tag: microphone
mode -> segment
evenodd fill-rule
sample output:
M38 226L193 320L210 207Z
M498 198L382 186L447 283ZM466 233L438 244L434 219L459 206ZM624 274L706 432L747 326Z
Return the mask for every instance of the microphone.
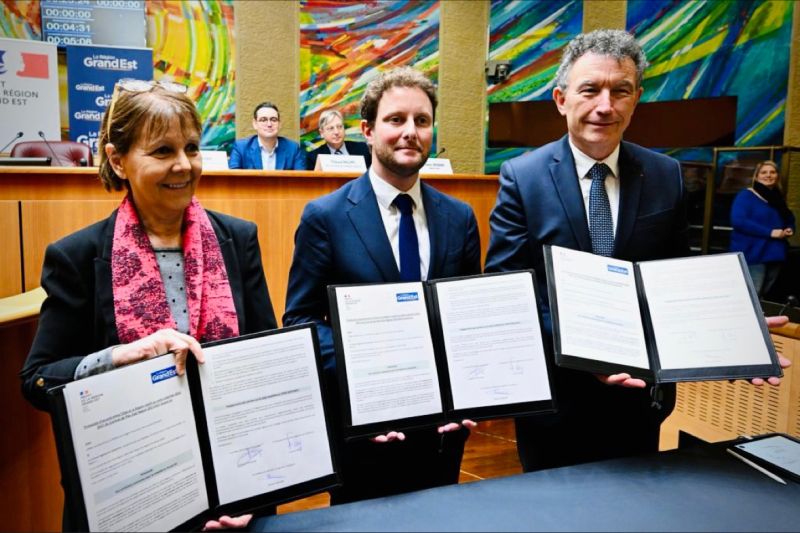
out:
M82 167L86 167L88 166L88 162L86 158L82 157L79 160L79 166Z
M438 158L441 154L445 153L446 149L445 147L441 147L443 148L438 152L435 154L434 158Z
M44 135L43 131L39 130L38 134L43 140L51 152L55 160L57 161L59 166L63 166L62 162L61 162L52 146L47 140Z
M0 152L4 152L6 148L7 148L18 139L22 137L25 134L21 131L19 131L16 135L16 136L11 139L6 145L5 144L1 150L0 148Z

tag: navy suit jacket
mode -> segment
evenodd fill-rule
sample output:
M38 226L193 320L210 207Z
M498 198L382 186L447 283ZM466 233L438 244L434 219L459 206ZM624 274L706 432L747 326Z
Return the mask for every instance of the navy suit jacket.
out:
M501 166L500 183L496 205L490 217L490 236L485 272L494 272L533 268L536 272L543 323L549 333L551 328L542 245L550 244L590 252L592 248L585 207L570 146L566 137L506 162ZM622 142L619 157L620 199L613 257L631 261L651 260L688 255L687 222L683 197L683 185L679 162L673 159L628 142ZM590 374L556 368L556 395L561 414L574 407L582 411L594 409L614 410L618 417L628 409L639 409L630 417L642 419L641 413L648 412L650 402L646 390L625 389L603 385ZM643 416L663 418L671 412L675 387L664 386L664 410ZM618 394L606 404L599 401ZM628 399L633 395L642 396L633 402Z
M87 355L119 343L114 311L110 258L116 214L115 210L110 217L72 234L48 246L45 255L41 284L48 295L42 306L37 333L21 374L24 395L36 408L47 409L46 389L73 381L74 372L81 360ZM223 256L237 315L240 334L253 333L277 327L265 279L255 223L207 210Z
M336 191L311 202L305 208L295 235L295 250L288 283L286 310L283 319L284 326L313 321L317 326L325 370L332 371L334 367L332 331L330 326L327 285L381 282L400 282L400 274L381 217L376 197L367 172L359 178L349 182ZM422 182L422 196L429 231L431 256L427 280L480 273L480 243L475 216L470 206L438 191Z
M349 155L359 155L364 156L367 169L371 166L371 155L369 147L366 143L346 140L344 143ZM319 155L330 155L330 151L327 144L323 144L323 145L308 153L307 162L307 169L312 171L315 167L318 154Z
M532 268L536 271L542 310L548 330L550 326L542 245L555 245L592 253L591 241L583 198L567 136L559 140L503 163L500 174L500 186L495 207L490 218L491 233L485 268L486 273ZM688 255L687 222L683 198L683 185L679 162L674 159L627 142L622 142L619 157L620 199L613 257L630 261L639 261Z
M234 144L230 155L229 164L229 169L263 169L261 155L261 148L256 134L247 138L238 140ZM306 155L297 142L279 136L275 155L276 159L276 165L275 170L306 170Z

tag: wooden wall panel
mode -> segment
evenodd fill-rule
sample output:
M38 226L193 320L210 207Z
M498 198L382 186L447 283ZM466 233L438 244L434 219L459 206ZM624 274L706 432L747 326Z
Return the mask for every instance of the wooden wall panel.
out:
M2 246L3 259L0 263L0 297L18 294L23 291L22 286L20 239L19 202L9 200L0 202L0 231Z
M23 251L25 272L25 291L39 287L44 254L47 245L77 230L108 216L118 204L117 200L78 201L66 200L36 200L22 202Z

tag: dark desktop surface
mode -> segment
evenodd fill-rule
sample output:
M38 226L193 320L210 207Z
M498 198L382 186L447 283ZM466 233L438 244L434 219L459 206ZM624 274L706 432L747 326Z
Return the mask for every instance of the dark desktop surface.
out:
M51 157L0 157L0 166L51 166L52 161Z
M620 459L444 487L328 508L260 518L251 523L251 531L615 531L797 531L800 526L800 485L790 480L784 486L727 454L724 445L703 445L696 447L640 457Z

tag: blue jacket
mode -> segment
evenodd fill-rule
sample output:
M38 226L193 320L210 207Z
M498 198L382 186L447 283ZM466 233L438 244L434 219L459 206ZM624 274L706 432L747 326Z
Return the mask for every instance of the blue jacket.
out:
M759 264L768 262L785 260L788 245L785 239L775 239L770 236L772 229L795 228L795 218L792 214L788 220L783 220L777 210L759 197L749 188L738 193L732 205L730 217L733 228L730 241L730 251L743 251L747 264Z
M230 155L229 164L229 169L262 169L261 150L257 135L253 135L248 138L237 140L234 145ZM276 151L276 170L306 170L306 154L297 142L279 136Z

